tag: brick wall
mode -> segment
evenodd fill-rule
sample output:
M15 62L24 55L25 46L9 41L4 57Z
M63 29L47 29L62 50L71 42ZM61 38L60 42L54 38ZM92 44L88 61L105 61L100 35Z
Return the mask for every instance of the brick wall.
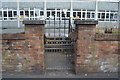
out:
M3 38L2 43L2 56L3 60L2 64L3 62L2 68L3 66L3 71L8 71L9 72L14 71L18 71L18 67L19 63L20 63L24 64L25 60L24 62L22 61L26 58L22 55L24 54L25 44L25 34L24 33L22 34L3 34L2 37L3 35L2 40Z
M107 72L117 72L118 71L118 67L119 63L118 62L118 57L120 56L119 53L118 49L119 51L118 46L118 41L96 41L96 56L98 59L97 60L99 65L98 69L100 70L98 71Z
M75 70L77 74L81 73L102 72L117 72L118 70L118 55L119 57L118 50L118 41L116 41L118 38L114 40L113 41L113 38L111 42L111 37L110 37L105 40L106 38L102 38L101 36L101 40L97 35L95 37L95 29L97 22L95 21L91 22L93 21L80 21L76 22L76 29L77 37L74 43L75 57ZM71 35L73 35L72 33Z
M20 34L5 34L1 35L3 36L2 42L3 46L2 49L3 53L2 51L3 59L3 71L12 72L10 71L15 72L33 72L37 71L39 72L43 72L44 68L44 23L45 25L44 21L24 21L25 27L25 32Z
M25 41L26 45L25 46L25 56L29 57L30 62L29 62L27 66L31 68L25 68L29 70L26 71L32 71L30 70L38 71L42 72L44 69L44 26L45 22L43 21L35 20L33 21L26 21L22 22L25 24L25 39L26 37Z
M118 66L118 57L119 55L118 50L119 52L118 42L119 38L116 37L116 35L112 35L115 37L111 37L111 35L111 34L104 35L104 37L102 33L102 37L100 34L95 35L95 29L97 22L98 21L83 21L79 22L76 22L76 29L75 31L71 33L71 38L72 38L74 42L75 58L75 69L76 73L80 73L97 72L117 72ZM3 70L9 72L13 71L22 72L35 72L33 71L43 72L45 67L44 62L44 26L45 22L43 21L24 21L25 27L25 32L20 34L3 34L2 44L3 44L2 52L3 58Z

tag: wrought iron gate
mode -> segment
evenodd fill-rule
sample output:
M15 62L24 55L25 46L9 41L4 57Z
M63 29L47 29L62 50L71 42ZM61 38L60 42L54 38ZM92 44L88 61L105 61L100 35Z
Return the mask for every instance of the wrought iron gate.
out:
M45 26L46 30L46 35L45 33L46 37L55 37L53 38L62 37L68 37L70 32L72 29L71 22L71 18L67 18L63 17L64 18L60 18L57 20L55 19L55 15L54 18L52 18L48 17L50 18L46 20L46 28Z
M73 52L73 48L71 39L69 38L69 34L71 30L71 27L70 18L68 19L65 18L61 19L59 17L59 20L55 20L55 16L53 20L48 19L50 20L46 21L47 25L46 23L46 32L45 36L46 34L45 45L45 62L46 70L72 70L74 66L74 62L73 57L74 59Z

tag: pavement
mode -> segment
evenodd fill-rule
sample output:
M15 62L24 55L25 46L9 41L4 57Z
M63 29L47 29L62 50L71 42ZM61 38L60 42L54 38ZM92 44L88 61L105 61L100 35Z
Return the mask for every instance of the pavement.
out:
M3 72L2 77L3 78L119 78L119 77L118 73L86 73L76 74L72 71L46 71L45 73L33 72L29 73L19 72L8 72L10 73L6 72Z

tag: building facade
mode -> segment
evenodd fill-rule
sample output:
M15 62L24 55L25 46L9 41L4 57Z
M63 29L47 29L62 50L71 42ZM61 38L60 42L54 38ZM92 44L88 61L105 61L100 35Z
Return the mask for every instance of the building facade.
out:
M64 18L68 19L67 18L71 17L75 18L76 17L82 20L98 20L99 22L98 26L101 27L118 27L118 10L119 1L85 1L76 0L72 1L73 0L59 1L48 1L44 0L39 1L35 0L34 2L32 1L30 2L21 0L17 1L16 0L10 1L5 0L0 2L1 6L0 11L0 21L2 24L1 28L8 28L6 29L13 28L14 28L14 30L19 32L24 31L24 25L22 23L23 19L27 19L32 20L38 19L39 20L44 19L48 20L49 18L54 19L53 16L55 17L55 21L56 20L63 20ZM16 29L19 28L23 28L19 30ZM9 31L10 30L6 31L9 32ZM3 32L4 34L4 29ZM54 15L55 13L55 16Z

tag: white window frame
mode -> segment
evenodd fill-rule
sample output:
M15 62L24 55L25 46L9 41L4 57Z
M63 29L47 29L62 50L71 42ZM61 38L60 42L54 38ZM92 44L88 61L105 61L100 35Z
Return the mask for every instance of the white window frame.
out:
M109 16L108 17L107 19L107 13L109 15L109 14L109 12L106 12L106 19L104 20L109 21L110 21L109 18Z
M6 9L3 9L3 20L7 21L8 19L8 9L4 10ZM6 11L7 16L5 18L4 16L4 12Z
M79 11L77 11L77 17L79 12L80 14L79 18L81 19L81 10Z
M81 8L81 21L83 18L83 10Z
M82 11L82 20L85 20L86 18L86 11ZM83 18L83 13L85 13L84 17Z
M87 19L91 19L91 12L89 11L87 11ZM89 12L89 16L88 18L88 14Z
M20 16L24 16L25 18L25 10L21 9L23 10L19 10L20 12L23 11L23 15L20 14ZM22 20L24 19L20 17L20 20Z
M14 20L17 20L17 16L18 15L14 16L14 11L18 12L16 11L18 10L13 10L12 13L13 11L13 16Z
M77 16L77 11L73 11L73 17L75 17ZM75 16L74 15L75 12Z
M117 15L116 17L114 16L118 14L118 12L116 11L109 11L111 10L107 11L106 10L103 12L99 11L98 14L100 13L100 19L98 16L99 21L113 21L117 21ZM102 13L106 14L104 16L106 17L102 20ZM107 20L107 14L109 14L109 18ZM111 13L113 16L111 18Z

